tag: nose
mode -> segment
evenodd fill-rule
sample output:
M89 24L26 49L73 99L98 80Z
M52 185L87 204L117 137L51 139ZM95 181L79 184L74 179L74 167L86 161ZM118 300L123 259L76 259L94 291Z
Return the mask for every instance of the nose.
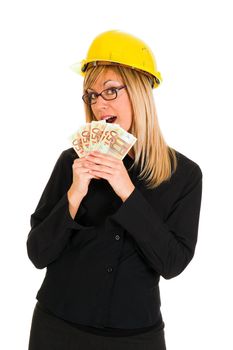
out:
M95 110L95 114L100 114L97 112L101 112L102 110L106 110L106 107L107 109L110 101L108 101L104 100L102 96L100 96L102 95L98 96L96 103L92 105L92 108L94 112Z
M106 101L101 97L103 96L98 96L96 103L91 105L91 108L93 113L98 120L99 117L97 116L104 114L106 114L106 109L107 107L105 103Z

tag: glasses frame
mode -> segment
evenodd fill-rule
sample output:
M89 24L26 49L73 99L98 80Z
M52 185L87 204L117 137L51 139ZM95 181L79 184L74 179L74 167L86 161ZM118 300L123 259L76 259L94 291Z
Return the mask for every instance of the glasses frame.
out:
M126 85L122 85L124 86L116 87L110 87L103 90L99 93L93 92L90 93L94 93L96 96L96 101L92 103L86 102L85 100L86 96L90 95L89 94L89 93L84 94L82 97L83 101L88 105L92 105L96 103L99 96L101 96L104 100L108 101L116 99L118 97L118 93L120 89L126 88ZM106 99L102 94L106 91L111 89L114 90L116 90L116 96L113 98Z

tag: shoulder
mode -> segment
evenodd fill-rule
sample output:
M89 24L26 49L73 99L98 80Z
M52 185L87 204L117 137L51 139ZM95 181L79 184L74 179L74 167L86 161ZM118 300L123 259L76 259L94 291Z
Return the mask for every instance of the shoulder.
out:
M191 176L197 178L202 178L202 171L200 166L197 162L186 155L177 150L173 148L175 152L177 160L177 174L182 177L186 178Z
M78 154L77 154L73 148L73 147L66 149L61 152L60 157L61 158L66 161L72 161L72 163L74 159L79 158Z
M67 172L68 170L72 170L72 166L75 159L80 158L72 147L70 148L68 148L62 151L60 151L60 153L56 161L56 163L54 169L55 170L61 172Z
M71 159L79 158L79 157L73 148L74 147L69 147L71 148L68 148L64 150L63 150L61 154L64 156L62 157L69 158L73 158Z

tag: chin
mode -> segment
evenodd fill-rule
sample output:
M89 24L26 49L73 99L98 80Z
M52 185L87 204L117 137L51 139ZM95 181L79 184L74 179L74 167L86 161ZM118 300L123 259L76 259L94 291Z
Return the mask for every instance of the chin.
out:
M130 128L127 128L123 126L122 127L125 131L130 133Z
M127 128L125 126L118 122L118 123L122 129L125 129L123 130L127 131Z

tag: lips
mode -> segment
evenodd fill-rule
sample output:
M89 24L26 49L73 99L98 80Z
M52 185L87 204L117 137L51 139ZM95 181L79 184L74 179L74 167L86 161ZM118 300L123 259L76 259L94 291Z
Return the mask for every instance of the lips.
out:
M101 118L101 120L105 120L111 117L117 117L113 115L103 115L105 116L101 116L100 120Z
M104 115L106 116L101 116L101 120L106 120L107 123L111 123L115 122L115 121L117 118L117 116L111 115Z

